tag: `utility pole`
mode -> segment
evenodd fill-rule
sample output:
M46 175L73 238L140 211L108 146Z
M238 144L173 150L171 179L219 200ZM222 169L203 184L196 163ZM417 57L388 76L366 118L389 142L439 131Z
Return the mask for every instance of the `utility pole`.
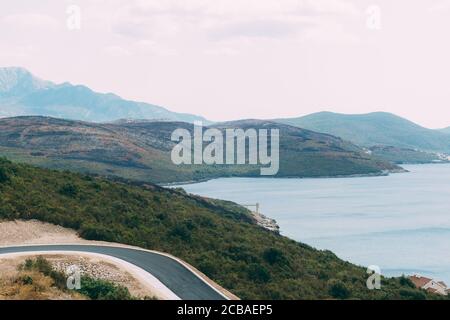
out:
M258 214L259 214L260 204L258 203L254 204L241 204L242 206L247 207L255 207L256 211L254 211Z

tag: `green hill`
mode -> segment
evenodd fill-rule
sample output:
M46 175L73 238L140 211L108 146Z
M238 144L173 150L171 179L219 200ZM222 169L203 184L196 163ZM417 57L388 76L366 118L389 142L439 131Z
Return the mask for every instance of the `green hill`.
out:
M391 146L433 152L450 152L450 137L442 132L425 128L405 119L389 113L380 112L365 114L360 114L350 115L327 112L321 112L298 118L284 119L276 120L279 122L319 132L331 134L352 142L360 146L369 147L378 145Z
M18 219L35 219L75 229L83 238L123 243L170 253L185 260L243 299L323 299L338 298L371 299L421 299L438 297L417 289L406 279L383 279L381 290L367 290L366 285L367 274L365 269L339 259L332 252L318 250L258 227L245 209L226 204L188 195L181 191L166 189L149 184L139 186L123 182L117 182L66 172L60 172L20 165L0 159L0 218L9 220Z
M232 166L220 165L209 166L205 165L189 165L177 166L172 163L170 155L175 143L171 141L171 133L178 128L184 128L192 133L194 125L181 122L172 122L126 121L107 124L101 124L41 117L19 117L15 118L0 119L0 154L14 160L54 169L73 170L80 172L119 177L147 182L164 183L205 180L213 178L235 176L260 177L259 165L236 165ZM360 148L339 138L269 121L246 120L235 122L213 125L223 131L227 128L256 129L262 128L269 129L276 128L280 130L280 168L277 177L314 177L371 174L382 174L391 170L400 170L397 166L376 159L367 154Z
M411 164L444 163L445 162L449 162L448 158L443 155L416 150L389 146L374 146L369 148L370 151L373 156L401 165L406 163Z

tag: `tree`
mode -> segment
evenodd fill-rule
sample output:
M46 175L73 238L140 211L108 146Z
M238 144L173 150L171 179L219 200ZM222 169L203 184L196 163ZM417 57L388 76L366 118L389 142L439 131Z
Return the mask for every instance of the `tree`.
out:
M75 197L78 193L78 188L74 185L70 183L69 183L65 185L59 190L60 194L70 197Z
M427 297L425 293L417 290L409 289L401 289L400 292L400 296L401 296L406 299L411 300L426 300Z
M270 281L271 277L270 273L269 272L264 266L257 264L251 264L248 269L248 275L250 280L260 283L266 283Z
M179 224L181 225L176 225L171 232L171 235L178 237L185 241L190 241L191 239L191 232L188 227L184 224Z
M406 286L411 288L415 288L415 286L413 282L408 278L404 276L402 276L399 281L401 285L406 287Z
M330 283L329 290L329 294L333 297L337 299L347 299L351 296L351 292L343 282L339 280L331 280Z
M9 175L6 169L6 168L0 166L0 183L4 183L8 181L9 181Z
M263 254L263 257L265 261L272 265L280 263L286 262L286 258L284 256L283 252L282 252L279 250L274 248L270 248L266 250L265 250Z

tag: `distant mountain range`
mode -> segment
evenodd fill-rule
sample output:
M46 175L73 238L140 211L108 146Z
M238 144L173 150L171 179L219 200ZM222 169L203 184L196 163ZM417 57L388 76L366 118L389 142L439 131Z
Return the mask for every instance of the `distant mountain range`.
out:
M209 123L205 118L199 116L172 112L162 107L146 103L126 100L112 93L104 94L95 92L87 87L80 85L73 85L69 83L57 84L37 78L25 69L14 67L10 68L0 68L0 117L10 117L26 115L48 116L57 118L95 122L107 122L122 119L141 119L166 121L181 121L188 122L201 121Z
M16 161L25 162L44 167L119 177L135 180L163 183L194 181L222 177L240 176L245 177L260 177L260 167L255 165L187 165L177 166L173 164L170 157L171 151L175 143L171 141L171 134L175 129L183 128L193 132L193 125L182 122L142 122L136 121L101 124L41 117L18 117L0 119L0 154ZM280 169L277 177L314 177L360 175L377 175L392 171L401 170L401 168L371 156L358 147L337 137L268 121L248 120L213 125L221 131L227 128L256 129L262 128L267 129L276 128L280 130Z
M387 146L432 152L439 152L450 153L450 136L441 131L429 129L423 127L410 121L390 113L380 112L365 114L358 114L350 115L327 112L321 112L302 117L287 119L279 119L275 121L319 132L331 134L352 142L362 147ZM450 133L450 128L446 130Z
M206 125L211 125L211 122L200 116L172 112L162 107L146 103L126 100L112 93L104 94L95 92L85 86L67 83L59 84L39 79L24 68L0 68L0 118L4 118L20 116L41 116L71 120L90 122L92 127L96 123L109 123L118 127L137 125L152 127L151 122L179 122L192 123L196 121L201 121ZM441 160L441 156L435 153L450 153L450 128L435 130L428 129L393 114L381 112L362 114L349 115L326 112L321 112L298 118L283 119L273 120L275 122L339 137L363 148L370 149L377 157L397 163L412 162L432 162ZM172 128L172 123L166 126Z

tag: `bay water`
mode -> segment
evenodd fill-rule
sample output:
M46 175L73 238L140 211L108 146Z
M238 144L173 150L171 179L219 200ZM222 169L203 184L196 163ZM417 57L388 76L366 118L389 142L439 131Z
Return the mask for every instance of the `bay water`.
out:
M240 204L259 203L261 213L277 220L283 235L323 250L330 250L343 259L363 266L376 265L380 267L383 274L389 276L410 275L415 273L446 281L450 286L450 163L449 164L407 165L403 167L411 172L379 177L306 179L246 178L224 178L196 184L181 185L187 192L209 197L233 201Z

